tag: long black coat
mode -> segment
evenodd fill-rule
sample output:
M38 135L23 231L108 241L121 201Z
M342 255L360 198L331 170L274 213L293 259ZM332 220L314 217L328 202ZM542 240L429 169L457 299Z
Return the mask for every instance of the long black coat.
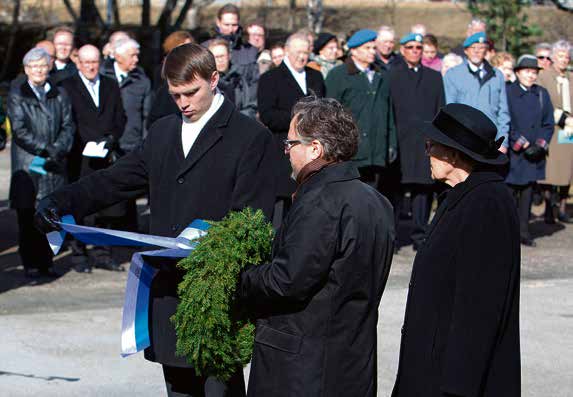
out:
M78 178L110 165L110 155L106 159L86 158L81 154L87 142L92 141L102 141L105 135L112 134L118 141L121 137L127 120L123 106L120 89L116 81L110 78L100 75L99 96L99 107L96 107L87 89L83 83L78 73L60 82L65 89L71 100L74 121L77 127L74 143L70 155L70 177L72 181Z
M420 121L431 121L445 103L445 96L442 78L441 74L420 64L418 72L409 69L405 62L397 62L390 71L390 88L397 130L399 155L402 178L402 183L425 184L433 184L432 178L431 180L429 158L425 152L425 139L420 128Z
M94 173L52 195L59 204L61 213L71 213L79 218L124 200L138 197L148 190L151 205L150 234L175 237L195 219L220 220L231 210L239 210L247 206L262 209L269 218L274 204L275 180L272 170L272 138L270 132L259 123L239 113L229 101L225 100L223 105L208 122L199 135L186 158L183 153L181 138L182 119L179 114L168 115L154 123L142 147L121 158L111 167ZM175 356L176 333L170 319L175 312L178 301L176 289L183 276L175 267L175 263L163 260L155 263L160 269L153 281L150 301L151 347L144 352L147 359L165 364L184 367L188 366L185 359Z
M295 188L295 183L290 177L292 172L289 160L284 151L283 140L286 139L291 119L291 112L293 107L299 99L303 98L305 95L284 62L276 68L265 73L260 77L257 94L258 109L261 122L267 126L273 134L275 143L275 154L277 158L277 175L278 179L277 196L282 197L290 197ZM322 73L305 66L306 75L307 93L322 97L326 93Z
M43 151L48 147L56 156L55 160L65 169L66 158L72 146L75 128L72 118L72 111L69 98L64 91L52 85L43 102L39 101L26 80L22 85L10 93L8 104L8 113L11 122L13 142L11 149L11 167L12 173L10 189L10 199L12 208L34 208L37 200L41 199L65 184L67 180L65 172L56 173L50 172L44 175L28 171L35 156L43 155Z
M241 292L259 313L248 391L249 396L297 397L376 396L376 359L378 307L388 277L393 251L394 234L393 211L388 201L374 189L359 181L359 172L351 163L345 162L329 166L313 176L299 188L292 207L274 242L272 263L255 266L242 273Z
M520 397L519 283L520 279L520 240L518 217L513 200L501 177L494 172L473 171L465 182L460 183L451 190L437 212L426 236L426 242L415 258L411 278L402 335L399 369L392 397L441 397L445 393L470 397Z

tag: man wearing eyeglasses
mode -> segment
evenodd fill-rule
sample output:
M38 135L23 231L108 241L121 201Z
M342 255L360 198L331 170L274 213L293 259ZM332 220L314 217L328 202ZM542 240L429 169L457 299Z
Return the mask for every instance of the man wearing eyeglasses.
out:
M462 103L473 107L483 112L496 124L498 132L496 139L503 137L504 141L498 150L507 154L510 117L507 102L504 78L502 72L491 66L485 58L488 47L486 34L481 31L470 36L464 41L463 45L467 60L461 64L448 70L444 78L445 94L447 103Z
M552 49L551 44L543 42L545 43L540 43L535 46L535 55L538 61L538 65L544 70L550 70L552 65L551 55Z
M247 308L258 316L248 390L248 395L281 397L294 396L376 396L377 374L376 351L378 308L390 268L395 234L390 203L375 189L360 181L360 173L351 161L358 148L359 132L351 114L335 99L309 97L300 100L295 106L284 150L289 156L293 176L297 183L292 207L274 241L273 257L270 263L252 267L242 272L239 290Z
M424 137L418 126L422 120L431 120L445 104L445 97L442 78L440 73L421 64L423 48L423 36L418 33L409 33L400 40L400 52L404 61L393 67L390 73L390 90L397 130L401 180L401 190L398 194L397 202L400 203L405 191L411 192L412 214L414 226L411 235L414 251L421 247L429 218L435 186L430 174L430 165L429 160L424 151ZM396 215L396 227L398 221Z

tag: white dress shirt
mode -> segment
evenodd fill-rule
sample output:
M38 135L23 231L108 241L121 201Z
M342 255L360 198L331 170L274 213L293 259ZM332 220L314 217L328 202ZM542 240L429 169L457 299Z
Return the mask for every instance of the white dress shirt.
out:
M362 67L355 62L354 63L357 69L359 69L361 72L365 73L370 83L372 83L373 79L374 79L375 71L373 70L369 67L366 68Z
M468 61L468 64L471 71L475 73L478 72L479 72L479 78L482 80L485 75L484 65L483 62L478 66L477 66L472 63Z
M94 81L91 81L86 78L81 72L78 72L81 79L89 93L95 105L99 108L99 92L100 80L99 75L97 75Z
M60 70L64 69L67 65L67 63L62 62L56 59L54 63L55 68L59 71Z
M120 68L116 62L113 63L115 75L117 80L119 84L126 78L127 78L129 73L122 70Z
M182 133L181 137L182 143L183 153L186 158L198 136L203 128L215 113L217 112L224 102L224 98L218 89L209 108L199 120L193 122L184 116L182 116L183 121L182 126Z
M302 91L306 96L307 94L306 73L305 69L301 72L296 71L292 66L289 61L287 56L285 56L283 60L283 61L300 87Z

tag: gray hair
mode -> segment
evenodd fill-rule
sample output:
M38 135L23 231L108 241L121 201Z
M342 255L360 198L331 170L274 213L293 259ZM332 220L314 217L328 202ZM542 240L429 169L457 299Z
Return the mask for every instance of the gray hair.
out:
M454 53L448 53L447 56L446 54L442 60L442 63L449 63L453 65L458 65L462 63L463 62L463 58L460 56Z
M381 26L380 26L377 31L378 37L383 33L388 33L395 37L395 31L392 27L385 25Z
M121 39L115 43L113 50L114 54L123 54L128 50L133 48L137 49L141 48L138 42L130 38L127 39Z
M51 59L50 55L48 53L45 49L41 48L33 48L27 52L23 58L23 65L26 66L30 63L44 59L45 59L47 64L49 64Z
M337 101L331 98L318 98L313 96L303 98L296 103L292 111L292 116L296 117L295 128L297 132L301 137L303 141L309 142L316 139L322 144L324 150L323 159L330 161L346 161L351 159L357 152L359 139L358 129L351 114Z
M307 35L303 33L298 32L293 34L292 34L289 36L288 37L285 44L285 47L290 47L290 44L295 40L299 40L307 42L309 45L310 47L310 42Z
M471 20L468 25L467 28L470 29L474 28L480 25L488 26L487 25L487 24L484 20L476 18L475 18Z
M546 50L551 51L552 49L552 45L546 42L544 42L537 44L535 47L535 53L536 53L540 50Z
M552 52L551 56L553 57L557 52L566 51L570 54L571 54L571 44L566 40L561 39L555 42L552 46Z

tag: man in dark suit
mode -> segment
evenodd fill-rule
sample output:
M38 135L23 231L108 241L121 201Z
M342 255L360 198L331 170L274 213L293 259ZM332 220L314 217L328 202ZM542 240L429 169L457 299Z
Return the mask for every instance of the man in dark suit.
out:
M95 171L106 168L118 157L118 142L123 133L126 122L126 117L122 103L120 90L116 81L99 74L100 51L92 45L87 45L80 48L78 53L79 59L79 71L60 83L71 99L73 115L77 130L69 160L69 172L70 180L74 181ZM122 204L102 211L93 219L86 219L87 224L96 224L103 227L111 227L114 219L122 215L125 209ZM74 268L80 272L91 273L91 265L84 245L74 241L72 244ZM95 266L113 270L121 270L120 266L111 259L111 249L103 247L95 247L92 253ZM100 142L104 140L108 153L104 158L88 157L81 155L88 142Z
M307 36L302 34L293 34L287 40L285 47L286 55L280 66L262 75L259 81L257 97L260 119L273 133L275 140L275 152L278 157L276 167L278 183L277 190L277 201L273 218L273 225L277 228L288 210L295 187L295 183L291 178L291 171L288 158L284 153L283 140L286 139L291 117L291 111L295 103L301 98L308 95L324 96L325 90L324 82L321 73L306 66L308 62L311 49Z
M94 173L44 199L39 205L37 219L45 232L54 228L51 217L71 213L82 216L115 203L149 192L151 209L150 232L156 235L175 237L195 219L220 220L231 210L239 210L247 206L264 211L270 218L275 195L275 177L273 169L272 135L261 124L239 113L230 101L224 98L216 88L219 79L213 55L204 47L194 44L187 44L173 49L165 60L165 73L170 91L181 112L163 117L152 125L143 146L121 158L112 166ZM177 286L183 278L174 261L161 259L156 264L159 270L152 282L150 302L150 333L151 345L145 352L146 359L162 364L169 396L243 396L245 391L241 368L237 368L237 373L226 386L215 379L198 376L184 358L175 355L176 333L170 318L175 312L178 303Z
M420 130L420 121L430 121L445 104L445 96L441 74L421 64L423 35L411 33L404 36L400 41L400 50L404 61L392 68L390 72L390 89L397 130L402 189L398 197L401 203L404 191L411 192L412 214L414 226L411 235L414 251L421 247L429 218L433 196L436 186L431 178L429 158L425 152L425 138Z

